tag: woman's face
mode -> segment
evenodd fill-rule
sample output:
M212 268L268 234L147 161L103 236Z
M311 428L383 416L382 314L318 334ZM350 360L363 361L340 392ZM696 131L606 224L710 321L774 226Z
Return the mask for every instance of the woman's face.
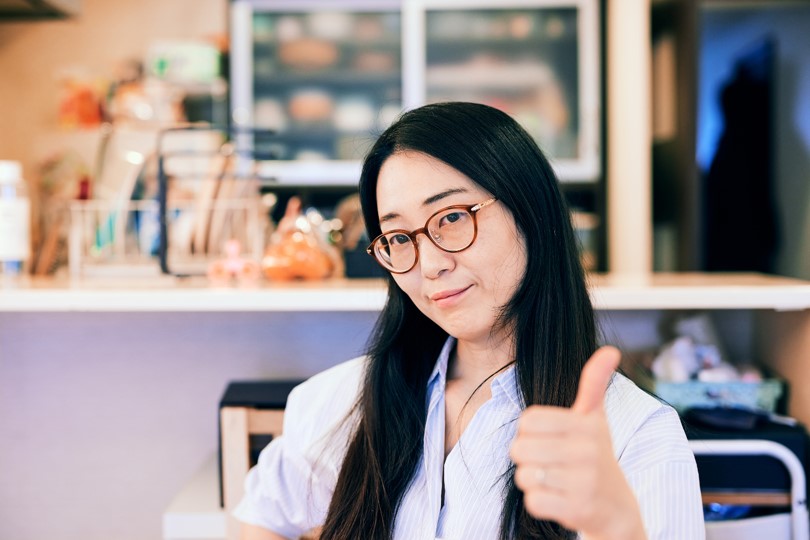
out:
M403 274L393 274L394 280L424 314L458 340L488 346L490 337L498 340L501 336L491 336L491 332L502 307L509 301L523 276L526 267L525 244L509 210L498 201L483 208L477 213L478 233L475 242L463 252L451 253L441 250L422 234L417 237L419 256L415 267ZM411 231L425 226L426 220L437 211L452 205L472 205L486 201L493 196L463 174L441 161L422 153L408 151L394 154L384 162L378 178L377 199L381 230L386 232L396 229Z

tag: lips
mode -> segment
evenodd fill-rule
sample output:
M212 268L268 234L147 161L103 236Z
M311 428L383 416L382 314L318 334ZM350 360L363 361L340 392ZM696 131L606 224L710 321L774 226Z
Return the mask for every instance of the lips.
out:
M431 301L445 303L457 297L459 297L471 287L470 285L462 288L443 290L445 291L440 291L433 294L429 297Z

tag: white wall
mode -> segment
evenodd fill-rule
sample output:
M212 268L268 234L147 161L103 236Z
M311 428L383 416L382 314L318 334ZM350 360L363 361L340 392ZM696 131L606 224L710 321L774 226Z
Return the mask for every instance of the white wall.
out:
M160 540L162 514L175 494L218 449L218 402L229 380L304 378L361 353L377 313L65 313L0 313L0 540Z

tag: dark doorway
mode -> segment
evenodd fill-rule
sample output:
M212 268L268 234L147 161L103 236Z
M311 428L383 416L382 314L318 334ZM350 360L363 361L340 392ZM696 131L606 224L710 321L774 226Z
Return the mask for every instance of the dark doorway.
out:
M732 75L723 87L718 97L721 107L724 127L703 184L704 264L707 271L753 271L769 273L773 272L778 239L776 210L774 202L773 174L772 105L775 44L771 38L762 41L739 56L735 63Z

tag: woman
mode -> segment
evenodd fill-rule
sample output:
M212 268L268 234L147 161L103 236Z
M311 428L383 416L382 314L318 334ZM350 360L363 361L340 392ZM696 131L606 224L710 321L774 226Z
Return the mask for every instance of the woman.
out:
M528 134L507 115L488 106L466 103L431 104L406 113L379 138L365 160L359 185L363 212L373 242L368 250L389 273L389 294L365 357L328 369L297 388L289 397L283 436L268 446L246 481L247 495L236 511L246 539L293 538L320 526L320 539L485 539L538 538L637 539L691 539L704 537L696 467L676 414L614 372L619 353L609 346L598 350L593 314L568 213L549 164Z

